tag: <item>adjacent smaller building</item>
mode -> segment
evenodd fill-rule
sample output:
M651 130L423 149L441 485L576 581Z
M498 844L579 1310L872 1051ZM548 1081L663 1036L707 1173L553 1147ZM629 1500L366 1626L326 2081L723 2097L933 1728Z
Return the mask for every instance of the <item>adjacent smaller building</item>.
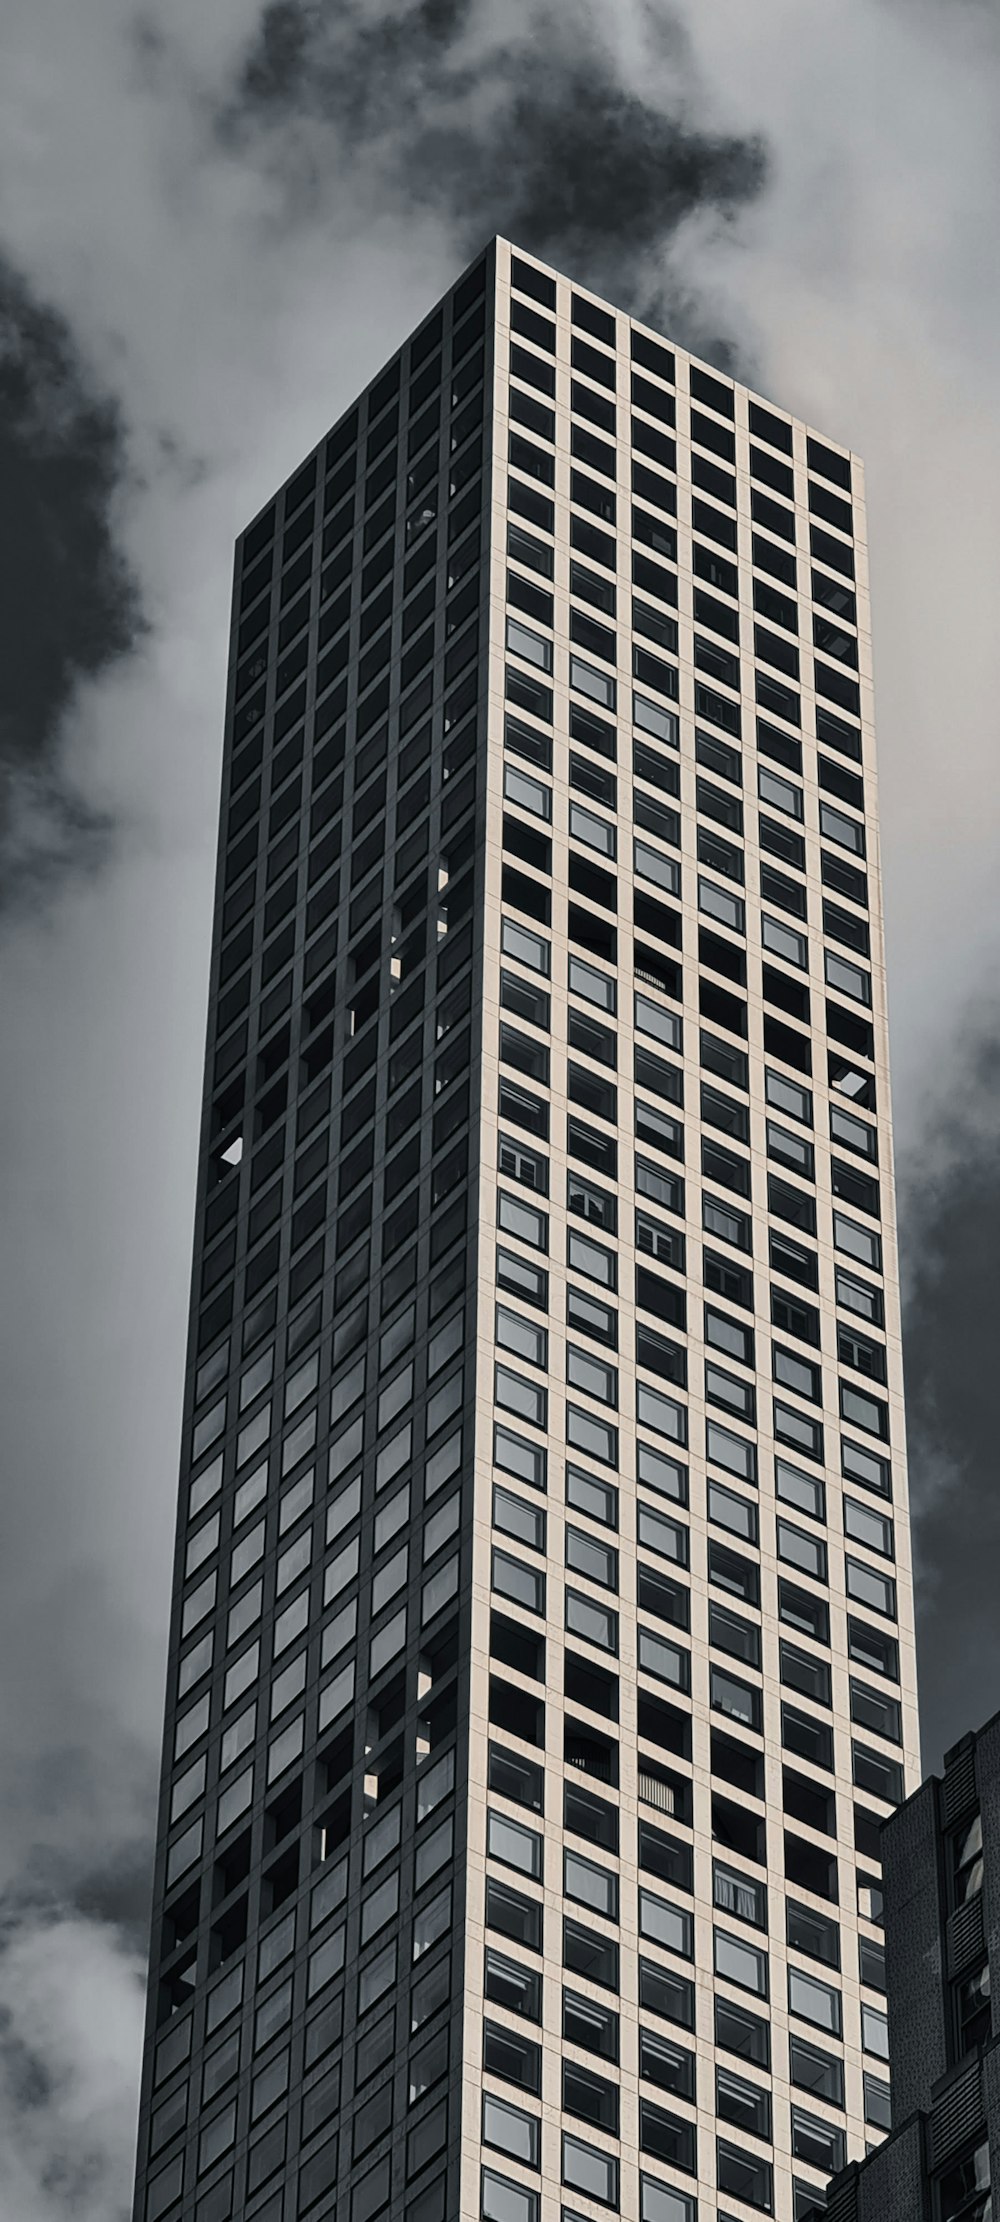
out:
M888 2013L892 2079L892 2134L862 2164L855 2163L833 2180L824 2212L827 2222L993 2222L993 2184L1000 2184L1000 2007L994 2004L1000 1985L1000 1713L976 1734L969 1733L946 1754L943 1778L931 1777L884 1825L882 1835Z

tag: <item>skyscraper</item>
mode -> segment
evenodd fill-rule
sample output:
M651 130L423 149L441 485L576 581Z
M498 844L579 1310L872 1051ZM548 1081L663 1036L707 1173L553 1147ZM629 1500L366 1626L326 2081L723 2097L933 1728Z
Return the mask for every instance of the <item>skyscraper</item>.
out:
M892 2134L867 2161L849 2167L829 2189L830 2222L989 2222L994 2210L991 2187L1000 2172L1000 2037L993 1974L1000 1973L1000 1715L974 1735L968 1734L945 1755L943 1776L929 1779L883 1827L887 1986L892 2058Z
M238 546L137 2205L138 2221L588 2222L618 2211L632 2222L792 2222L887 2118L879 1931L878 1823L915 1777L916 1735L862 481L857 460L497 240L243 535Z

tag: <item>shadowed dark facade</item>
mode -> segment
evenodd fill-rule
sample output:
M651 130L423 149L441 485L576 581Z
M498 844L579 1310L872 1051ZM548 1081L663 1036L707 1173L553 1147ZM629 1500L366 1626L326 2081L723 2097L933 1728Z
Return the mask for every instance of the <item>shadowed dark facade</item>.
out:
M343 2159L381 2153L371 2199L382 2203L386 2122L404 2123L400 2167L438 2137L440 2110L408 2106L406 2048L449 1996L461 2000L462 1865L447 1904L426 1888L414 1918L412 1896L452 1855L428 1818L439 1805L454 1830L460 1651L469 1649L453 1482L462 1465L468 1183L477 1087L475 812L484 393L491 338L482 261L410 344L400 419L401 360L368 390L363 411L354 408L238 543L175 1604L170 1649L167 1763L175 1786L160 1819L138 2216L330 2213L337 2183L342 2052L353 2058ZM201 1816L207 1758L193 1758L191 1819L178 1814L176 1740L206 1725L217 1709L243 1726L211 1756L215 1817ZM361 1872L348 1874L351 1843L387 1800L390 1823L365 1832L364 1887L385 1861L394 1878L383 1905L361 1916ZM393 1940L373 1960L359 2030L344 2006L343 1969L380 1929ZM423 1537L394 1483L417 1459L414 1504L429 1506ZM254 2136L273 2104L251 2064L275 2058L278 2118ZM188 2129L189 2157L157 2158L179 2124ZM159 2089L179 2087L186 2093L158 2123ZM309 1650L301 1640L317 1610L326 1630ZM413 1984L397 2007L401 1971L413 1963Z

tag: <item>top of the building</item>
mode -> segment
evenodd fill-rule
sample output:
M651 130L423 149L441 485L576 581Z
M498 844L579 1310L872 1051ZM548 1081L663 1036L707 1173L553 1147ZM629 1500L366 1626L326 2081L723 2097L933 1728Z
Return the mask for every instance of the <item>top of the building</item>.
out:
M586 326L587 311L604 323L606 344L616 344L618 319L669 358L671 383L679 356L696 376L699 401L723 417L736 418L736 395L746 396L740 412L749 423L750 434L780 454L791 455L794 427L805 433L810 468L840 489L856 488L863 465L855 452L814 429L807 421L779 408L744 381L725 373L662 332L590 289L587 285L498 234L490 240L357 394L283 486L287 497L301 482L304 494L312 486L320 450L326 449L327 468L351 442L362 401L369 421L386 406L399 387L407 355L411 374L429 360L444 331L444 311L450 303L454 321L469 313L485 289L488 270L502 269L513 285L542 307L544 301L559 317L560 287L564 289L564 313L568 322ZM270 509L274 493L244 528L248 535Z

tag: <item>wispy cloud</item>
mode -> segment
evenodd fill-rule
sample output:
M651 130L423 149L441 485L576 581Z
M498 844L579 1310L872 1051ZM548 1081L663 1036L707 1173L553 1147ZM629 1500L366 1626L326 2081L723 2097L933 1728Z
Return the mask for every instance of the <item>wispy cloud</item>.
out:
M0 2214L9 2222L105 2222L122 2211L135 2143L135 2106L129 2103L141 2033L141 1957L123 1947L113 1931L94 1921L36 1909L9 1918L0 1935Z
M27 620L8 665L9 854L48 862L44 904L7 900L0 971L0 1127L8 1175L1 1204L0 1389L5 1411L5 1544L0 1563L0 2008L9 2044L1 2055L2 2222L115 2221L127 2211L141 1979L135 1943L152 1810L173 1513L233 536L491 230L503 228L718 357L731 350L777 398L854 439L870 461L894 1006L905 1131L920 1133L925 1071L956 1036L957 985L984 971L997 841L982 796L995 760L993 614L1000 584L985 486L997 454L995 398L985 375L997 323L981 274L997 179L985 118L996 76L985 11L860 0L806 16L794 0L678 0L676 5L374 0L260 9L259 0L101 0L69 12L56 0L9 0L0 102L0 249L7 275L0 343L0 430L38 554ZM82 2119L88 2190L65 2175L68 2125ZM107 2004L107 2049L76 2018L83 1994ZM60 1947L73 1978L53 2002L50 1954Z
M1000 1012L993 996L975 1008L952 1063L949 1086L923 1147L904 1168L902 1207L909 1238L904 1254L908 1422L911 1454L911 1498L924 1674L922 1685L922 1733L926 1763L939 1768L943 1751L965 1728L977 1725L1000 1705L1000 1624L997 1613L1000 1526L994 1386L1000 1244Z
M85 26L50 0L21 0L12 11L0 117L0 237L20 318L18 366L33 332L46 333L54 373L38 384L35 416L8 401L2 429L27 484L54 445L68 494L41 546L32 606L89 613L84 638L64 634L36 712L28 685L10 690L10 753L24 769L9 818L12 853L49 861L44 905L26 903L10 870L0 983L0 1124L8 1167L0 1239L19 1266L0 1290L0 1387L6 1412L6 1542L0 1565L0 1935L0 2131L8 2158L0 2189L3 2222L113 2221L127 2213L142 1979L135 1943L148 1867L168 1590L233 535L492 229L508 228L628 299L665 299L675 227L702 203L729 224L763 178L757 140L700 127L684 61L661 41L656 91L637 91L615 60L615 23L596 34L588 9L372 8L262 14L246 0L150 7L140 23L124 0L97 0ZM81 2028L84 1998L103 2020L93 2053ZM67 1981L56 1997L51 1972L62 1955Z
M266 12L222 126L229 141L266 166L287 211L329 205L341 184L345 159L358 162L371 214L428 211L439 217L464 258L497 230L577 274L634 312L694 324L703 345L698 293L671 283L669 253L678 230L696 211L721 227L734 222L763 186L767 165L760 135L707 125L686 31L678 9L597 11L584 6L483 5L481 0L425 0L404 10L348 4L331 10L314 0L277 0ZM727 348L722 329L707 342Z
M111 512L125 465L120 420L113 402L91 389L65 318L34 298L23 276L0 258L0 575L3 579L3 690L0 699L0 760L4 781L0 836L0 904L9 902L66 861L92 857L105 824L85 790L60 778L58 741L61 723L82 680L102 672L134 644L139 626L138 592L115 538Z

